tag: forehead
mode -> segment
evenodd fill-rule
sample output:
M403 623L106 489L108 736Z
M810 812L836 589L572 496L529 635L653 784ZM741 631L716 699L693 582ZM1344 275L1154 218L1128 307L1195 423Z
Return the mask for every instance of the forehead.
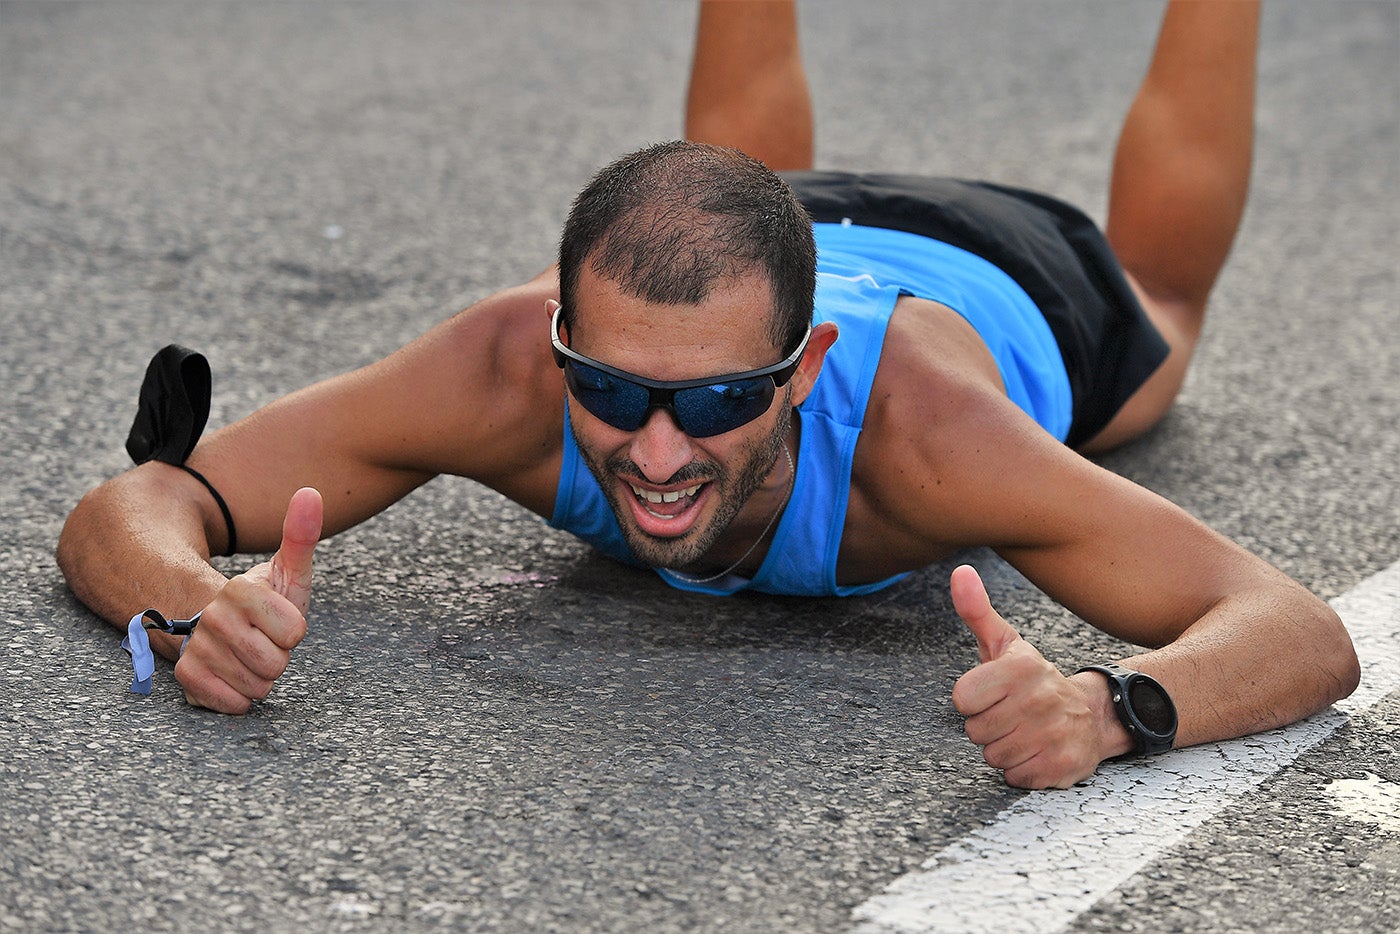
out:
M579 352L624 370L657 379L688 379L758 368L776 362L777 349L770 335L773 307L772 290L767 276L757 271L716 283L702 302L694 304L657 304L632 295L613 280L584 269L579 278L570 315L572 329L567 342Z

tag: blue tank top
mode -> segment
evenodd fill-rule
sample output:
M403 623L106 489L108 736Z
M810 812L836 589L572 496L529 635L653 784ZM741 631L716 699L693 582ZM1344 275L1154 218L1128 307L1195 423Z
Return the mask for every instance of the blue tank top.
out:
M698 585L659 568L654 570L673 588L723 596L745 589L783 595L846 596L870 593L888 586L906 575L860 585L838 585L836 570L850 488L852 462L890 316L899 295L908 294L946 304L970 322L992 351L1010 399L1061 441L1068 431L1071 409L1069 381L1052 333L1031 299L1001 269L966 251L910 233L855 225L817 224L818 270L814 322L834 321L840 332L807 399L798 407L801 431L793 491L762 565L751 580L735 575ZM576 448L566 405L563 462L551 525L573 533L620 562L639 565L628 549L614 513Z

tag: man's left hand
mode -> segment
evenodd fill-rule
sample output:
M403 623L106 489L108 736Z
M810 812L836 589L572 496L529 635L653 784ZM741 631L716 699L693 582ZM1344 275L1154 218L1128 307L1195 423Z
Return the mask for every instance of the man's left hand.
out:
M955 708L966 717L965 733L983 749L984 759L1002 772L1008 785L1027 788L1068 787L1091 776L1102 759L1100 721L1084 687L1063 675L993 609L983 583L974 569L965 565L952 571L951 592L956 611L977 638L981 664L961 676L952 693Z

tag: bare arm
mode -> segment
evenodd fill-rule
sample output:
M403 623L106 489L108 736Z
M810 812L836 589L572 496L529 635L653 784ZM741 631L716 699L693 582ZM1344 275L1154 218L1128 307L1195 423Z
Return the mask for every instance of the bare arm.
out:
M267 552L286 545L288 505L298 487L312 487L322 492L325 532L331 535L377 513L436 474L448 471L481 480L536 511L548 510L558 469L558 439L562 436L561 387L548 356L544 301L556 293L552 273L527 285L492 296L377 364L298 391L201 442L189 461L225 496L236 522L241 548ZM223 518L206 490L183 470L151 462L111 479L86 495L67 519L58 547L58 561L76 596L117 627L149 605L172 617L206 611L189 649L210 638L210 610L217 601L247 604L246 597L209 564L209 555L223 549L227 538ZM224 690L202 693L205 685L186 680L189 652L176 671L192 700L222 709L236 709ZM153 638L153 647L174 658L178 639ZM256 629L263 608L237 610ZM304 514L298 528L310 527L311 518ZM323 520L319 507L315 519L318 535ZM281 606L267 618L285 615Z
M1005 558L1054 598L1102 630L1153 650L1130 657L1126 664L1161 680L1176 701L1181 719L1178 746L1225 739L1293 723L1352 693L1360 672L1349 637L1335 611L1295 581L1153 494L1110 474L1095 485L1120 487L1116 492L1095 497L1094 521L1069 527L1043 541L999 549ZM1102 681L1085 675L1102 694Z
M1351 693L1360 673L1348 635L1334 611L1304 588L1160 497L1091 463L1051 439L991 388L950 390L945 384L889 402L885 415L916 424L916 412L892 413L929 397L939 400L931 431L917 439L905 439L883 459L888 501L910 541L935 541L946 547L989 543L1041 589L1081 617L1114 636L1152 649L1127 659L1125 664L1159 679L1172 696L1180 714L1179 746L1240 736L1296 721ZM963 581L955 584L953 598L983 645L983 662L960 681L953 700L968 717L969 734L1012 783L1038 787L1069 784L1088 776L1104 758L1129 751L1128 737L1113 715L1103 677L1090 672L1065 679L1024 643L1002 657L996 651L1018 642L1017 633L1004 621L981 628L968 618L982 613L985 593ZM1063 714L1037 743L1013 732L1051 707Z

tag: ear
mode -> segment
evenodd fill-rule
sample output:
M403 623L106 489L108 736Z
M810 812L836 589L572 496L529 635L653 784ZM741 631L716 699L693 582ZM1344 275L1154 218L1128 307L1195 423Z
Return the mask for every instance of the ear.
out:
M552 324L552 322L557 311L562 307L560 302L552 299L545 300L545 310ZM560 325L560 336L567 342L570 338L567 325L561 320Z
M839 330L835 322L823 322L814 327L801 361L791 380L793 406L798 405L809 395L823 365L826 354L838 338Z

